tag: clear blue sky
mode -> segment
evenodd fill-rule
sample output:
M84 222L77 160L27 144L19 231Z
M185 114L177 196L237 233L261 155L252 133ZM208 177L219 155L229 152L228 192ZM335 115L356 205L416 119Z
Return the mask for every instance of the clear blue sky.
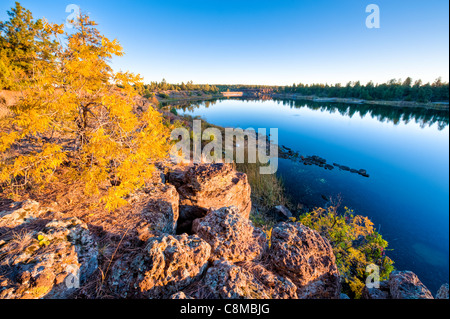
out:
M301 82L306 83L343 83L360 80L364 83L372 79L376 84L394 78L405 78L409 76L431 82L439 76L449 81L449 2L445 0L317 0L301 1L287 0L259 1L167 0L152 1L134 0L123 1L115 0L21 0L21 4L32 11L35 18L46 17L50 22L63 23L68 15L64 10L68 4L77 4L97 22L102 33L111 38L117 38L124 48L127 56L113 60L114 68L142 74L146 82L164 79L172 83L192 80L196 83L231 83L283 85ZM381 29L366 29L366 6L372 3L377 4L381 12ZM0 20L6 20L6 10L15 5L13 0L0 0Z

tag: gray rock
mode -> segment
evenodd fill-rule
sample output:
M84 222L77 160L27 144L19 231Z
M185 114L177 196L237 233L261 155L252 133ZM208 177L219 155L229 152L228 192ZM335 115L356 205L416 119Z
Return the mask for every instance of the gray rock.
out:
M12 203L9 209L0 212L0 227L6 227L13 228L36 219L46 210L40 209L40 205L37 201L27 200L22 202L16 202Z
M431 293L419 279L416 274L410 271L395 271L390 274L389 282L390 294L393 299L434 299Z
M435 299L449 299L449 284L443 284L438 291Z
M236 207L232 206L233 207L223 208L209 212L204 218L194 220L193 227L193 231L212 246L210 261L224 259L233 262L246 261L252 260L261 255L266 242L264 233L258 229L253 227L252 222L243 216Z
M338 299L340 294L340 278L335 261L335 257L330 243L317 232L299 223L280 223L273 228L271 238L271 245L268 252L269 258L275 270L281 275L287 277L293 281L298 287L297 294L300 299Z
M53 221L47 224L42 232L31 232L12 239L0 246L0 254L7 257L0 260L0 270L5 279L0 284L0 299L38 299L42 298L61 299L70 297L88 278L97 268L98 264L97 259L98 253L96 243L89 231L86 224L76 218L57 221Z
M183 289L193 282L199 279L207 266L211 248L207 243L196 235L190 236L184 234L179 236L171 236L171 235L149 238L146 248L136 252L130 252L121 256L115 263L111 270L111 275L109 279L109 283L111 290L121 297L169 298L173 294Z

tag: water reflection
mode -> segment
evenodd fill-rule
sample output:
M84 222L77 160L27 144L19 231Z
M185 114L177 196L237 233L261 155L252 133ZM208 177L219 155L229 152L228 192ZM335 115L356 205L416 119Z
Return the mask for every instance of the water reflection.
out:
M438 130L442 130L449 125L449 110L438 110L422 108L400 107L385 106L381 105L357 104L328 103L299 100L277 99L265 99L233 98L233 100L238 100L248 102L257 100L262 103L273 100L282 105L297 109L306 108L318 111L327 112L331 114L338 113L351 118L356 115L362 118L368 116L380 122L387 122L396 125L402 123L407 124L413 121L420 125L423 128L437 124ZM208 108L214 105L224 99L214 99L205 101L188 101L164 103L160 106L165 107L172 107L179 110L192 112L196 109L202 107Z

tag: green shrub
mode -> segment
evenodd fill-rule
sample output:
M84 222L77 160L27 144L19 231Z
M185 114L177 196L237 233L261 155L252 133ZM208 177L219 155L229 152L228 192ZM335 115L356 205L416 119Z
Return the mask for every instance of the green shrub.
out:
M341 215L337 213L337 207L329 207L328 209L318 208L311 212L301 216L298 221L304 225L318 231L321 235L329 240L336 257L336 261L342 280L343 288L343 292L354 298L360 298L367 277L366 268L369 264L374 264L380 267L380 281L388 279L390 274L394 269L392 260L384 254L389 243L383 239L381 235L374 230L372 222L366 217L354 214L353 210L345 207L345 213Z

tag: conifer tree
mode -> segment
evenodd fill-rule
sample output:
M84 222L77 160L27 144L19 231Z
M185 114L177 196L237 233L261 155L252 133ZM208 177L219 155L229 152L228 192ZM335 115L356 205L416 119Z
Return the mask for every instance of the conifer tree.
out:
M17 1L15 7L7 12L11 20L4 22L0 22L0 75L0 88L13 89L28 85L28 82L33 80L34 76L41 71L45 64L50 62L53 57L57 44L55 39L51 39L49 31L44 27L45 23L41 19L34 21L31 12L20 5Z

